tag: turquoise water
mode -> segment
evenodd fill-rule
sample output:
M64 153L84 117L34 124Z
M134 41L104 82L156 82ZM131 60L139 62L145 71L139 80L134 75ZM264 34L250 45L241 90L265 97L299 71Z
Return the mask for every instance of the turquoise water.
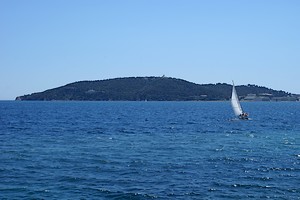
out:
M233 114L229 102L34 102L0 101L0 199L300 199L300 102L253 102L241 103L245 110L250 113L251 120L247 121L233 120Z

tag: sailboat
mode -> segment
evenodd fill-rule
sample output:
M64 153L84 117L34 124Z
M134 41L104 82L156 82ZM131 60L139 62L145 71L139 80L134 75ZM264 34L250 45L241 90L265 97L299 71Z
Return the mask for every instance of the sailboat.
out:
M235 115L240 119L244 120L248 120L249 118L248 119L248 114L244 112L243 111L238 98L235 87L234 83L232 80L233 84L231 100L231 104Z

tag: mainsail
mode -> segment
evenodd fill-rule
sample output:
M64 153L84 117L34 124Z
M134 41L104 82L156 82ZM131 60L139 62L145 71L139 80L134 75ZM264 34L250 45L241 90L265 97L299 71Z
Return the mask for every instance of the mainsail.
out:
M240 104L236 91L234 84L234 81L233 84L232 93L231 100L231 104L234 112L236 116L240 116L243 112L243 111Z

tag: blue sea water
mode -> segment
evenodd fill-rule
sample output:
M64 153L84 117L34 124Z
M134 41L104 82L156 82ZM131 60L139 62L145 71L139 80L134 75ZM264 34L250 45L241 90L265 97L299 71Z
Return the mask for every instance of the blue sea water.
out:
M300 102L243 102L242 105L252 119L247 121L235 120L229 102L34 102L0 101L0 199L166 199L300 199Z

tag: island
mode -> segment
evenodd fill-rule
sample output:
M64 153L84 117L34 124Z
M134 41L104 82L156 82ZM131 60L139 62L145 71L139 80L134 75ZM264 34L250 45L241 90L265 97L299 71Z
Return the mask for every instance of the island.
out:
M116 78L103 80L87 81L80 81L72 83L59 87L40 92L25 95L16 97L16 100L27 101L52 101L56 100L69 101L221 101L228 100L231 96L232 85L224 83L208 84L197 84L181 79L162 76L163 77L134 77ZM299 96L283 91L279 91L264 87L251 84L246 85L236 86L236 90L237 90L241 100L250 101L295 101L299 100Z

